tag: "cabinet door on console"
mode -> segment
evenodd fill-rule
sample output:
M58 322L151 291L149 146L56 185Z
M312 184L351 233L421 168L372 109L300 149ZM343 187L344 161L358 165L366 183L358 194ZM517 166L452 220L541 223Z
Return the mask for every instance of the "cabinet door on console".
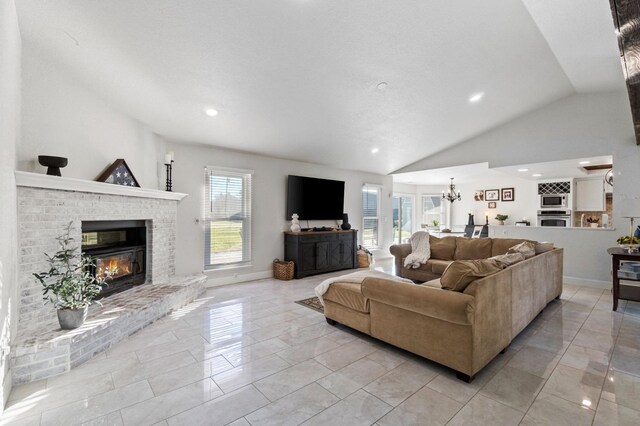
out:
M329 266L329 242L320 242L316 244L316 269L320 270L325 269Z
M342 266L343 261L343 245L341 241L333 241L329 243L329 266L333 268Z
M349 268L353 267L354 257L354 243L353 239L346 240L346 239L342 241L342 249L340 263L341 265Z
M300 258L297 267L299 272L303 272L312 271L316 269L316 242L310 243L300 243Z

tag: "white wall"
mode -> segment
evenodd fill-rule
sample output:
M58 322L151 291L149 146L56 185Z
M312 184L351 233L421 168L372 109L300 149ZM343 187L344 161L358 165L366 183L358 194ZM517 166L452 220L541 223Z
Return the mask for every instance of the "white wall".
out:
M589 284L598 281L603 285L610 281L609 257L604 248L614 246L619 235L628 233L627 215L640 216L640 148L636 145L627 93L610 93L575 94L514 120L438 154L420 161L401 171L411 171L488 162L490 167L506 166L603 155L613 155L614 173L613 222L618 227L617 231L590 233L578 230L571 234L571 241L567 241L565 234L558 234L559 246L565 247L564 274Z
M142 124L119 111L94 92L82 86L82 80L57 64L43 52L25 42L22 54L23 78L22 98L22 140L18 152L18 170L46 173L46 169L38 164L37 155L55 155L69 158L69 165L61 171L63 176L92 180L98 177L115 159L124 158L142 187L157 188L163 186L159 179L161 160L158 147L161 139Z
M20 59L21 43L14 0L3 0L0 5L0 146L2 153L0 157L0 233L2 240L0 247L0 320L1 335L0 342L0 381L2 385L0 399L0 414L4 409L4 405L11 389L11 378L8 367L9 344L16 332L17 320L16 310L17 286L16 275L17 255L16 251L17 243L16 194L14 174L16 159L16 147L19 141L20 117Z
M202 216L204 184L204 167L210 165L253 170L252 233L252 267L216 271L210 273L212 283L238 281L271 275L273 258L283 258L284 252L283 231L288 229L290 223L286 221L286 176L291 174L339 180L345 181L345 201L344 210L348 213L353 229L358 229L360 239L362 227L361 202L361 189L364 182L383 185L382 195L383 229L382 248L375 253L377 258L390 256L388 249L392 239L391 210L392 177L342 170L314 164L285 160L197 145L167 143L167 150L174 151L176 160L174 167L174 191L191 194L179 204L176 272L181 275L203 271L204 245L203 226L194 221ZM335 222L310 221L310 226L335 225Z

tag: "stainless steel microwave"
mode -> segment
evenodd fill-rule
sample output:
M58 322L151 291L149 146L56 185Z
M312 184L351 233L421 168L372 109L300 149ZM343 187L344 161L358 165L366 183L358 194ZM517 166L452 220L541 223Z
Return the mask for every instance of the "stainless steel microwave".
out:
M540 196L540 208L544 209L545 208L564 208L568 207L567 202L567 194L544 194Z

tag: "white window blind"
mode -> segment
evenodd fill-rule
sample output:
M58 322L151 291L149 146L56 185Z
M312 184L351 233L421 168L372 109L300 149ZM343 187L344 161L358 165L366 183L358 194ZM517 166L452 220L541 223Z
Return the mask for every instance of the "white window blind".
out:
M381 188L378 186L364 184L362 190L363 227L362 242L363 246L370 248L377 248L379 245L379 239L380 231L379 227L380 223L379 219L380 205L380 200Z
M205 195L204 218L205 240L205 269L213 269L219 267L249 264L251 260L251 204L252 194L251 190L252 176L252 171L221 168L217 167L206 167L205 172Z

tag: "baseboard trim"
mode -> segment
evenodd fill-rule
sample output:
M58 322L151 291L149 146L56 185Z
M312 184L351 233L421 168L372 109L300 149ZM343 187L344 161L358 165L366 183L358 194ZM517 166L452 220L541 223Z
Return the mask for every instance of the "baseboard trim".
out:
M592 280L583 278L567 276L566 275L562 277L565 284L570 284L591 287L605 289L610 289L613 283L610 281Z
M205 287L209 288L227 285L262 279L271 278L273 277L273 270L267 270L265 271L256 272L244 274L234 274L229 276L219 277L212 277L210 275L208 279L205 283ZM205 274L209 275L206 271Z

